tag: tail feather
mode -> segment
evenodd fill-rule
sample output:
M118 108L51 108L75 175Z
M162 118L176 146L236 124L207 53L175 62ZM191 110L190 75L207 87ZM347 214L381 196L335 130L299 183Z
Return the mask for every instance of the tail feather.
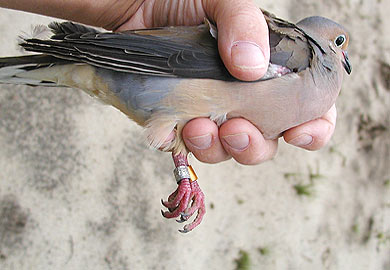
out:
M61 59L48 55L27 55L25 56L0 58L0 83L9 84L23 84L37 86L56 86L55 83L46 81L28 78L23 77L23 74L29 71L52 66L70 63L70 61Z

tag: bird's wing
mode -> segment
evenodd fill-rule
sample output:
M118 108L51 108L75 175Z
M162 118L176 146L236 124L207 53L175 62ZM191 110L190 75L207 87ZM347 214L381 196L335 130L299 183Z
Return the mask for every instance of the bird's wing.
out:
M313 47L319 47L315 40L296 25L287 21L283 20L264 10L262 10L268 25L269 29L270 46L271 52L270 62L287 68L294 72L299 72L309 67L313 58ZM323 51L320 47L319 51Z
M165 27L141 30L134 30L117 33L107 32L100 32L92 28L70 22L51 23L49 26L53 34L50 39L40 39L36 38L24 39L20 45L28 51L38 52L77 62L86 63L99 67L119 71L147 75L194 78L206 78L230 81L235 80L228 72L219 56L217 42L210 32L209 25L205 24L191 27ZM310 37L295 25L280 19L267 12L263 11L269 27L271 52L271 64L287 67L291 72L298 72L309 67L312 56Z
M208 26L204 25L189 27L168 27L128 31L119 33L99 32L94 29L70 22L54 23L49 25L53 33L50 39L45 40L34 38L24 40L20 45L28 51L40 52L61 58L90 64L96 66L118 71L149 75L182 77L201 78L210 78L222 80L229 80L233 79L224 66L219 56L216 41L210 34Z

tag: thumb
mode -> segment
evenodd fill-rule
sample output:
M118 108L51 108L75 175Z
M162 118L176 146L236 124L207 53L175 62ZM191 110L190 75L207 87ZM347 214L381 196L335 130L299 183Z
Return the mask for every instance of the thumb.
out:
M251 0L226 0L224 1L213 0L209 1L203 1L205 12L212 20L216 22L218 29L218 44L220 55L228 71L235 77L241 80L250 81L260 79L265 73L268 67L270 51L269 46L268 27L261 11Z

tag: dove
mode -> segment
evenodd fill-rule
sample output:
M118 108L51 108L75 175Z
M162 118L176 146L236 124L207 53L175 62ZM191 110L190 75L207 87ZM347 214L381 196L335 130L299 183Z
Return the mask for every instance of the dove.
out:
M53 22L47 27L36 27L32 37L21 37L20 46L25 50L37 54L14 57L0 58L0 83L23 84L34 86L56 86L78 88L101 101L118 109L134 121L145 128L147 139L151 146L171 152L175 167L174 174L178 187L162 204L169 210L161 212L165 218L179 218L177 222L186 222L195 214L194 220L179 231L187 233L200 224L206 212L203 193L198 183L196 174L187 159L188 151L180 134L184 125L193 118L208 117L220 125L228 119L239 117L247 119L258 128L266 139L277 139L285 130L320 117L327 112L335 102L341 88L344 72L352 73L347 51L349 35L343 26L327 18L316 16L306 18L294 24L279 18L263 10L269 28L270 62L266 74L259 80L252 82L239 81L230 75L219 56L217 44L218 28L208 21L198 26L175 26L117 32L102 32L89 27L71 22ZM168 139L173 130L176 136L172 141Z

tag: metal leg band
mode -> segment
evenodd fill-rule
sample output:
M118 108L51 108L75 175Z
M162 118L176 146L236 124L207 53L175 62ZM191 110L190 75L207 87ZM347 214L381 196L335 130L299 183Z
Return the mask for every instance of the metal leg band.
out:
M191 165L187 166L179 166L174 169L174 175L177 183L178 183L183 179L190 179L190 182L196 181L198 178Z

